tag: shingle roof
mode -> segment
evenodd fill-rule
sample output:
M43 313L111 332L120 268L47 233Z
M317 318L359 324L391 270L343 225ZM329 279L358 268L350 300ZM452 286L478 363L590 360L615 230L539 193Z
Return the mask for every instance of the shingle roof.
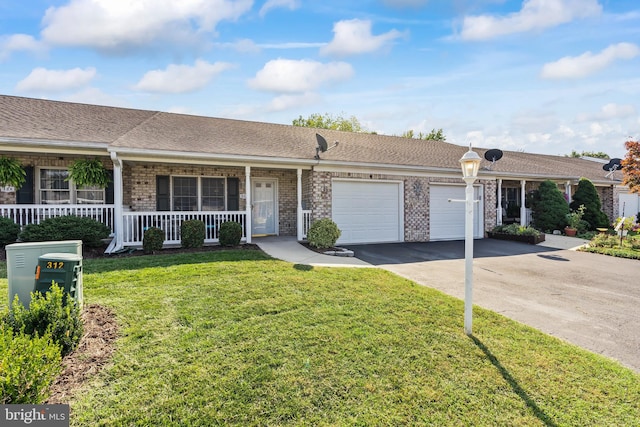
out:
M196 116L33 99L0 95L0 138L17 138L108 143L112 149L129 149L153 152L158 150L185 154L234 155L278 159L311 160L315 156L316 133L320 134L331 144L337 140L340 145L320 155L323 162L342 162L388 166L392 165L458 171L460 158L468 148L440 141L426 141L381 135L353 133L276 124ZM600 163L583 159L505 151L503 158L494 164L490 173L483 169L481 174L562 179L588 178L595 182L607 183ZM482 157L487 149L474 148ZM487 167L490 163L483 160L482 166Z

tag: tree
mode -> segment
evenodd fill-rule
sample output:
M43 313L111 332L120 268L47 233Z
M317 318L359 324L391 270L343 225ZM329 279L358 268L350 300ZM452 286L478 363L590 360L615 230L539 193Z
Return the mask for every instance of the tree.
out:
M640 142L638 141L628 140L630 141L625 142L625 147L628 151L625 157L622 161L623 170L623 184L629 187L629 190L634 193L640 193Z
M581 178L570 205L572 210L577 211L581 205L584 205L584 213L582 219L589 223L590 230L593 230L599 227L607 227L609 224L609 220L605 213L601 211L601 202L596 189L592 182L586 178Z
M576 150L572 150L572 151L569 155L565 155L565 157L579 158L582 157L589 157L605 159L610 159L609 155L603 152L597 152L583 151L579 154Z
M446 141L446 137L443 132L442 128L438 129L433 129L427 134L421 132L416 135L413 130L409 130L400 135L401 137L413 139L427 140L442 141Z
M327 112L323 115L315 113L306 118L300 117L292 121L293 126L327 129L351 132L364 133L369 133L361 124L357 118L353 116L346 118L341 114L335 117Z
M554 182L550 180L546 180L540 184L539 188L535 191L531 197L531 204L534 226L539 229L545 231L551 231L564 228L567 223L567 215L569 212L569 207L562 193Z

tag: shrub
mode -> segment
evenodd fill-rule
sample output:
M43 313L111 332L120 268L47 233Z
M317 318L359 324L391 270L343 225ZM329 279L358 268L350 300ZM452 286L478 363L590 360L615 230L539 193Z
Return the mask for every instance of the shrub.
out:
M23 333L17 332L4 323L0 328L0 365L1 369L0 382L0 404L40 404L48 397L50 386L62 369L60 348L52 342L51 337L46 334L41 337L32 337Z
M225 246L236 246L240 243L242 236L242 226L236 222L228 221L220 224L219 235L219 241L220 245Z
M589 245L593 247L599 247L610 248L619 246L620 241L618 237L613 235L607 234L598 234L591 239Z
M307 234L307 239L310 245L319 248L328 248L333 247L340 236L341 232L335 223L330 218L324 218L314 222L311 226Z
M585 178L581 178L574 194L570 205L571 209L576 210L582 205L584 205L584 214L582 219L586 221L589 225L590 231L600 227L606 227L610 224L607 216L601 209L601 202L597 190L591 181Z
M508 225L502 225L494 227L493 232L497 233L501 233L513 235L534 236L538 236L542 234L541 232L531 227L526 226L522 226L518 224L510 224Z
M164 232L160 228L156 227L150 227L144 231L143 240L143 252L146 254L150 254L162 250L164 242Z
M103 245L102 239L107 238L111 232L107 226L91 218L81 217L70 215L50 218L43 221L39 224L31 224L27 225L19 236L21 240L26 242L41 241L76 240L82 240L83 244L90 247L99 247Z
M4 246L11 243L16 242L17 238L20 231L20 226L13 221L12 219L4 217L0 217L0 246Z
M187 248L199 248L204 246L205 232L205 225L203 221L197 220L188 220L182 222L181 227L181 243L182 247Z
M32 298L28 310L21 304L16 296L13 302L11 311L5 316L5 323L13 329L15 333L22 332L33 337L41 337L48 335L55 344L59 346L63 357L73 351L79 343L83 333L83 326L80 315L80 308L72 298L60 288L54 281L49 291L44 294L37 292L31 294Z
M535 228L545 231L551 231L564 228L567 222L566 216L569 212L569 207L563 195L552 180L546 180L540 184L539 189L532 194L531 204L533 220Z

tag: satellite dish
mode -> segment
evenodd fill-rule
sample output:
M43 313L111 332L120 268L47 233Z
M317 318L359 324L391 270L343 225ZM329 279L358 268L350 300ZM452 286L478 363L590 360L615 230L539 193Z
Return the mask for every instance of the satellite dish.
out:
M316 148L316 152L315 159L319 161L320 157L319 154L327 151L337 146L338 145L338 141L336 141L330 148L325 138L322 136L316 133L316 138L318 145Z
M316 137L318 144L318 148L320 152L326 152L328 148L328 145L326 139L322 136L316 133Z
M486 160L491 162L490 166L485 169L489 170L492 170L494 164L503 157L503 153L502 150L498 149L490 149L485 152L484 157Z
M611 178L613 181L613 176L615 172L616 171L622 169L622 165L621 160L620 158L612 158L607 164L603 165L603 170L607 172L609 172L604 176Z
M484 156L486 160L493 162L500 160L503 156L503 154L502 150L498 149L490 149L485 152Z

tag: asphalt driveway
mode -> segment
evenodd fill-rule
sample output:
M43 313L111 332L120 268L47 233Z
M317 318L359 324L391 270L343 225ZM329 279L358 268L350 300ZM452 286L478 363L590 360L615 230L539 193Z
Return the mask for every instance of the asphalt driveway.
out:
M640 324L640 261L554 248L488 239L481 239L474 242L474 304L491 310L587 349L611 357L640 373L640 334L637 329ZM464 241L451 242L405 243L347 246L362 260L458 298L464 299Z

